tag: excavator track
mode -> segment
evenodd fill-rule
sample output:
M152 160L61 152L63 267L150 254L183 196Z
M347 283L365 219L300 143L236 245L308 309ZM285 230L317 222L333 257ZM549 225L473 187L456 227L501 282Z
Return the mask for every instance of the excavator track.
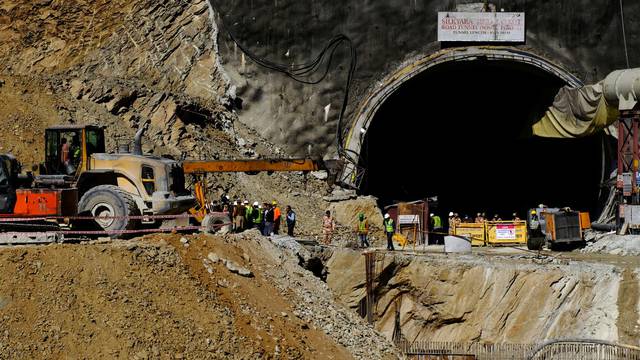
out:
M18 222L14 223L10 222L0 222L0 245L34 244L61 243L64 238L62 234L58 232L61 228L56 224L45 222Z

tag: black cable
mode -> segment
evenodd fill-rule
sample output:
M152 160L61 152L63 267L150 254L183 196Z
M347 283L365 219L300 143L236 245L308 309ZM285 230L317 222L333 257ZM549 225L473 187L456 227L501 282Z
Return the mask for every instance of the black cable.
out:
M353 78L357 65L357 52L350 38L342 34L335 35L311 62L303 64L280 64L263 58L255 54L245 47L228 31L227 32L229 37L243 53L260 66L279 72L300 83L313 85L322 82L326 77L331 67L335 52L340 45L344 43L348 46L350 53L350 63L344 90L344 96L338 120L336 137L337 143L338 154L355 165L359 162L348 153L358 155L355 151L344 149L343 144L343 126L344 116L348 103L350 90ZM320 77L313 80L307 79L316 74L323 65L326 67Z

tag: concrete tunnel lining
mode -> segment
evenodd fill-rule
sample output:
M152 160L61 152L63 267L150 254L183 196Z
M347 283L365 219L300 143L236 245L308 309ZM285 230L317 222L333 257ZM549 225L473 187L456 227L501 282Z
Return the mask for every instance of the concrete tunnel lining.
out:
M498 110L506 115L497 115L498 119L491 119L496 122L494 130L506 126L500 130L505 132L514 131L513 126L500 122L509 116L535 113L538 114L544 111L551 102L558 89L565 85L577 87L582 85L579 79L557 66L550 63L538 63L539 56L532 60L518 57L522 52L518 50L514 61L512 57L505 56L502 49L494 56L479 56L477 51L463 51L462 57L457 49L453 51L446 51L436 54L429 62L416 65L408 64L391 78L386 88L379 88L379 92L369 97L370 102L377 95L379 100L375 103L375 107L370 104L370 109L376 108L373 112L360 112L362 119L367 122L364 128L367 132L362 132L360 136L354 136L355 132L353 127L349 140L353 144L357 137L357 149L359 158L367 160L368 150L362 148L366 138L370 138L370 125L378 132L379 124L389 118L389 107L399 106L414 106L417 112L422 112L421 106L407 100L397 100L405 97L409 92L408 88L412 88L413 93L425 92L431 94L437 93L439 90L423 88L424 86L433 87L441 82L430 82L424 83L425 79L429 79L429 81L442 80L441 75L432 75L441 72L452 74L459 80L467 78L457 74L458 70L470 76L469 79L473 78L474 74L490 72L498 77L502 76L506 79L523 76L518 80L503 80L518 86L523 86L529 90L518 89L511 87L504 87L498 89L509 89L513 88L512 92L524 91L523 96L529 100L517 102L519 109L523 109L529 107L528 101L535 103L534 110L516 110L520 112L512 114L509 109L513 110L515 108L507 106L505 110ZM573 163L570 167L576 170L580 169L575 163L580 163L587 173L583 176L589 178L589 191L585 191L584 197L601 200L602 194L594 190L605 177L609 175L605 169L610 169L606 154L610 157L611 152L606 153L605 147L610 145L602 134L596 137L565 140L554 140L534 137L528 140L519 140L515 143L508 142L501 146L508 151L510 146L515 146L514 151L520 151L531 146L537 146L562 155L554 156L555 163L549 167L562 172L562 162ZM424 122L414 126L402 117L409 113L409 117L414 117L410 110L401 110L400 118L391 122L397 127L414 128L413 132L429 131L434 127L434 132L438 127L427 125ZM371 141L368 146L381 147L389 147L392 151L403 147L402 140L398 141L389 140L390 144L382 144L379 140L379 135L375 135L376 141ZM360 189L364 193L374 195L382 199L381 204L386 205L390 201L389 194L379 194L366 184ZM434 182L429 182L430 190L423 195L437 195L441 191L446 194L451 189L442 189L450 186L446 183L441 183L439 187L434 187ZM526 210L523 205L532 206L537 196L532 196L523 201L522 208L509 205L508 208L521 213ZM419 115L425 120L447 112L443 110L433 110L432 107L425 106L425 113L436 112L426 117ZM584 206L589 208L584 210L596 211L597 206L590 206L588 201L576 201L575 206ZM415 165L426 169L427 165L424 158L417 156L415 160ZM379 162L385 155L381 151L373 152L377 156L368 159L373 162ZM564 204L551 204L561 206L570 206L574 205L569 203L571 199L557 194ZM456 101L448 102L446 108L451 109L452 114L456 113L455 107ZM583 154L593 160L578 159L574 162L575 154ZM385 177L379 170L370 172L372 177ZM496 48L485 48L478 51L492 53ZM545 195L544 202L552 201L555 197ZM492 81L488 75L483 75L479 77L485 81ZM412 163L400 161L398 165L411 166ZM519 119L517 127L526 128L523 122ZM410 188L415 186L410 182L401 184ZM423 94L417 96L418 102L423 102L427 99L420 99L420 96L428 96ZM403 198L399 196L392 200L414 200L407 198ZM455 88L447 87L450 94L454 94ZM500 209L502 216L506 216L505 209ZM420 88L415 86L418 82L423 82ZM478 115L483 120L482 114L487 114L481 111ZM530 91L529 95L535 94L535 96L528 97L526 91ZM491 207L486 208L486 201L482 206L490 211ZM544 167L540 167L539 172L545 171ZM475 113L466 111L467 116ZM544 91L544 96L536 94ZM428 101L438 101L430 97ZM385 131L385 135L394 133ZM374 168L378 164L369 164ZM468 80L472 83L478 79ZM373 120L380 115L381 119ZM545 88L537 91L537 87ZM530 120L538 117L530 116ZM595 159L601 157L602 162ZM513 170L519 176L518 170ZM442 57L442 53L449 54ZM396 184L393 180L389 184ZM462 96L462 93L453 96ZM469 69L464 71L457 69ZM465 99L461 99L461 105ZM474 95L470 93L464 95ZM418 117L413 121L418 121ZM419 147L412 148L417 150ZM602 150L601 155L598 153ZM531 64L539 64L534 66Z
M507 60L526 64L536 67L561 79L570 87L578 87L583 86L583 82L565 68L550 61L532 52L523 50L513 47L487 46L474 46L446 49L427 55L423 55L405 62L398 67L398 69L377 83L372 89L368 91L369 95L362 100L354 116L344 143L344 148L348 155L356 158L360 156L365 134L377 112L387 99L407 81L435 66L448 62L471 61L483 58L490 60ZM342 175L342 181L347 184L358 188L359 176L358 171L354 165L348 163Z

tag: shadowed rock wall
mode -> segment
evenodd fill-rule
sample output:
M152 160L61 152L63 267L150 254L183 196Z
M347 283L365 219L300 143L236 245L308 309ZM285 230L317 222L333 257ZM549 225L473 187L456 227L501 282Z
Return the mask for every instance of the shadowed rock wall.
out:
M390 0L303 1L283 0L222 1L211 0L218 14L221 28L220 49L223 62L237 88L237 94L243 101L239 114L242 121L258 129L275 142L288 145L289 149L299 154L306 153L310 146L313 153L323 155L331 152L335 143L336 126L348 61L344 49L336 55L337 65L324 83L314 86L303 86L281 75L259 67L243 56L225 34L229 30L241 44L260 56L282 63L299 63L308 61L318 53L332 35L343 32L354 41L358 52L358 68L348 111L352 112L371 86L415 55L431 53L441 48L437 38L437 12L455 10L456 6L469 1L415 0L404 1ZM584 1L575 0L547 1L516 0L494 2L498 9L526 12L527 42L518 46L537 53L565 66L585 82L597 81L613 70L626 66L618 2L604 0ZM640 65L638 17L640 13L640 3L626 1L624 6L627 38L631 67ZM330 104L328 119L325 123L325 107Z

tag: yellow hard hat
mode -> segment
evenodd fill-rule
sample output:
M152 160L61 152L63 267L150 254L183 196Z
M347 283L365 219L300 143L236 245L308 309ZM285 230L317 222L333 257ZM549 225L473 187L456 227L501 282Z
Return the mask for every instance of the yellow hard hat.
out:
M277 205L277 203L274 199L272 202L272 205Z
M534 209L535 210L531 210L531 214L534 215L536 214L536 210Z

